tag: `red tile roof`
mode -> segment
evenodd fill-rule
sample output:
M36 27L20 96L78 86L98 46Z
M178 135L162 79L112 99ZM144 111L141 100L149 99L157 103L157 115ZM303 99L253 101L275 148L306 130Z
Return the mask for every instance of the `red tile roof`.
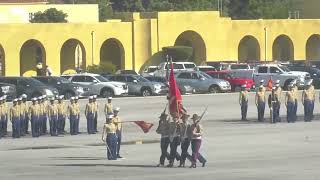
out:
M19 3L26 4L31 3L29 4L38 3L47 3L47 0L0 0L0 4L15 4Z

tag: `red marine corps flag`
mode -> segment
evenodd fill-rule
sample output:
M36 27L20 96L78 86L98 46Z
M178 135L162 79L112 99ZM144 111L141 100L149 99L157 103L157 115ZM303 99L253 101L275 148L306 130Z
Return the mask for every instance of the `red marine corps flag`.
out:
M169 102L169 110L172 117L181 117L181 115L186 113L186 110L183 108L182 103L182 99L180 91L178 86L177 85L173 69L173 64L171 60L171 70L169 78L169 98L168 96Z
M268 90L271 91L273 86L273 81L271 76L270 78L267 85Z
M154 125L152 123L148 123L144 121L132 121L142 129L144 133L148 133L152 127Z

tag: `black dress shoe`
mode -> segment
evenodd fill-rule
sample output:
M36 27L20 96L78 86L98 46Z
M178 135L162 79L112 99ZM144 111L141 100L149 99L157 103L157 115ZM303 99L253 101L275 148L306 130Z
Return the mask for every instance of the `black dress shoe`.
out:
M117 158L124 158L122 156L118 155L117 154Z
M202 164L202 167L205 167L206 163L206 162L205 160Z
M173 167L173 163L168 164L166 167L171 167L169 168Z
M196 168L196 164L193 164L189 167L192 168Z

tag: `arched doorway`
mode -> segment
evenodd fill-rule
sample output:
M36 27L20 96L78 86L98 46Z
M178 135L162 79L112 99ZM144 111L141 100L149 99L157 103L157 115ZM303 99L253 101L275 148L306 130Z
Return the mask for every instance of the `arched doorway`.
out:
M255 37L251 36L244 36L246 37L242 38L239 44L238 49L238 61L241 62L245 62L260 61L260 46L258 41Z
M79 71L80 69L85 70L86 66L86 51L83 45L79 40L75 39L68 39L63 45L60 52L60 73L62 74L66 74L75 72L78 68Z
M1 76L5 76L5 53L3 48L1 44L0 45L0 74Z
M26 41L22 46L20 50L20 75L23 76L35 76L37 75L36 70L36 66L38 63L42 63L44 68L46 64L46 52L44 47L40 41L33 39Z
M103 43L100 49L100 63L107 63L107 62L111 63L116 66L117 71L118 70L126 68L125 67L125 53L124 48L122 44L119 40L114 38L110 38L103 42Z
M179 35L175 42L175 46L188 46L193 48L193 54L190 60L195 62L195 63L199 65L206 61L206 46L204 41L200 34L194 31L185 31Z
M273 54L273 60L282 61L290 61L294 60L294 46L292 41L288 36L284 35L279 35L275 40L273 44L272 52Z
M311 36L310 36L307 41L306 46L306 60L320 60L320 35L316 34L315 34Z

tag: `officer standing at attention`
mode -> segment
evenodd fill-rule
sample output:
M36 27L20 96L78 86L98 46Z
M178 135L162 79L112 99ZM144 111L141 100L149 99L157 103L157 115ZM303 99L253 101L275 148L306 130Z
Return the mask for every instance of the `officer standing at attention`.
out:
M272 91L268 98L268 104L270 109L272 109L272 122L270 123L274 123L278 122L279 117L277 111L278 113L279 105L278 107L279 103L279 102L278 98L276 94L276 87L274 87L273 86Z
M15 138L20 138L21 133L20 128L20 114L21 116L20 110L20 106L18 104L18 99L14 99L13 101L13 105L10 110L10 118L12 125L12 137Z
M2 104L3 111L2 109L3 114L2 115L4 119L3 122L3 131L4 135L7 135L7 130L8 122L9 116L8 118L9 110L8 105L6 101L7 101L7 99L6 95L4 97L3 95Z
M295 93L293 88L293 84L290 84L289 87L289 89L287 93L286 92L285 101L285 105L287 108L287 121L288 123L295 122L295 116L294 112L295 108Z
M58 136L57 126L58 116L58 107L56 103L55 102L55 98L52 97L50 100L50 105L48 105L48 115L50 127L50 135L53 136Z
M158 165L156 166L160 167L163 167L166 158L169 158L169 155L167 151L168 147L170 143L169 134L169 123L170 119L168 119L168 115L164 112L160 115L159 119L160 118L158 127L156 130L157 134L159 134L161 135L161 139L160 143L161 151L160 161Z
M76 124L75 124L78 117L78 110L75 103L75 97L71 97L70 101L70 105L68 107L68 111L70 123L70 134L73 135L77 135L76 126Z
M108 160L117 160L117 153L116 155L117 147L117 142L116 129L116 125L113 123L112 122L113 115L111 114L109 114L106 118L106 122L103 127L102 137L102 141L106 143L107 151L107 156Z
M106 116L110 114L113 114L113 108L112 101L112 97L108 97L107 103L105 105L104 112Z
M246 84L245 84L241 86L242 88L239 95L239 102L241 109L241 114L242 118L241 119L242 121L246 121L247 120L247 116L248 102L248 92L246 86L247 88Z
M280 86L280 80L277 80L275 85L276 87L275 94L278 99L277 106L278 108L276 114L277 112L277 118L278 116L277 122L281 122L280 113L281 104L282 96L282 88Z
M95 134L94 125L94 121L96 113L95 110L95 106L93 102L93 96L91 96L89 97L89 101L86 105L85 110L85 115L87 119L87 130L88 134Z
M79 130L80 118L80 106L78 102L79 98L78 96L75 96L75 102L74 102L77 112L78 110L78 115L76 119L76 126L75 124L76 128L76 133L79 134Z
M192 117L193 123L191 126L191 130L192 138L191 142L192 156L192 166L191 164L190 168L196 168L196 163L198 158L199 160L199 151L201 146L202 140L203 129L201 125L200 124L200 117L196 114L195 113ZM204 163L201 165L203 166L206 164ZM207 161L203 158L205 162Z
M24 112L24 118L25 122L24 126L25 132L23 133L28 134L30 133L28 131L29 127L29 117L28 113L29 107L27 101L27 96L26 94L22 94L21 97L22 97L22 101L21 105L22 109Z
M67 114L66 110L66 106L63 99L64 99L64 97L62 94L60 97L59 95L57 107L58 109L58 121L57 126L58 130L58 134L64 134L65 132L65 122Z
M264 120L265 104L265 93L263 85L260 85L259 89L256 93L255 99L255 103L257 107L258 111L258 120L259 122L263 122Z
M99 131L97 130L98 118L98 114L99 108L97 100L96 102L97 98L97 95L93 95L93 102L95 107L94 111L95 110L94 114L95 112L94 125L94 131L95 133Z
M307 122L311 122L313 118L312 109L313 109L312 107L314 103L315 98L315 94L314 89L311 88L312 81L308 81L306 84L306 86L302 93L302 103L304 106L304 121Z
M119 114L120 108L118 107L116 107L113 112L114 115L113 116L112 122L114 123L116 127L117 143L117 158L123 158L120 155L121 140L122 138L122 123L121 119L118 114Z
M39 137L40 135L40 107L38 103L37 98L32 98L32 104L29 108L29 118L31 121L31 127L32 137Z
M170 154L169 165L166 166L168 167L173 167L177 152L177 148L180 144L180 123L178 114L177 114L173 117L173 121L169 123L169 130L170 148Z
M20 134L21 136L25 136L25 118L24 105L22 103L22 97L21 97L19 98L18 99L18 105L20 109Z

